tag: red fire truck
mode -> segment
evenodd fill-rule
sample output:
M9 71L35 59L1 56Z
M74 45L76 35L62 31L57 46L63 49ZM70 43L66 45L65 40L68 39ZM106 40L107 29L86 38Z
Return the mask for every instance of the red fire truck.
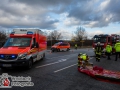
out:
M93 48L93 50L99 41L100 43L100 44L103 48L104 49L108 43L113 47L112 49L112 53L115 53L114 46L117 40L120 40L120 36L116 34L110 34L112 35L105 34L101 34L99 35L95 35L93 38L93 46L92 44Z
M46 37L42 31L38 29L14 29L12 33L10 35L8 39L4 45L0 50L0 67L3 68L12 67L23 66L21 67L25 66L25 67L30 69L31 68L32 68L33 63L39 60L44 58L45 56L45 52L47 48Z

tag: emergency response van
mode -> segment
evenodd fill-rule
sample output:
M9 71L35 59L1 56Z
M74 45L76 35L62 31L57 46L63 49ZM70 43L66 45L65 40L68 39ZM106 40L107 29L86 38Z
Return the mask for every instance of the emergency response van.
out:
M45 35L41 30L37 29L13 29L13 31L10 35L8 39L1 49L0 50L0 66L1 68L14 67L22 66L22 67L24 66L29 69L32 68L33 63L44 58L45 57L45 53L47 48L47 41L46 41L47 39Z
M64 51L62 50L67 51L71 50L70 49L70 44L67 42L57 42L59 43L55 43L51 48L52 52L56 51L60 52L58 51Z

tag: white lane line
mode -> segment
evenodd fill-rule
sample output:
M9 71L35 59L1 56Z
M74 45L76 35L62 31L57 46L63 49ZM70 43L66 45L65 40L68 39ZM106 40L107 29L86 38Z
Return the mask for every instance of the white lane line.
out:
M59 57L47 58L48 59L53 59L57 58L70 56L74 55L76 54L69 54L69 55L57 56Z
M93 59L93 58L92 56L89 60L89 61Z
M38 68L43 67L51 65L62 62L67 61L67 59L63 59L59 60L56 62L51 63L39 66L35 67Z
M74 66L78 64L74 64L69 66L68 66L58 70L54 71L54 73L58 72L63 70Z
M54 71L54 73L56 73L63 70L74 66L78 64L77 63L72 65L71 65L58 70ZM90 58L89 60L93 59L94 58Z

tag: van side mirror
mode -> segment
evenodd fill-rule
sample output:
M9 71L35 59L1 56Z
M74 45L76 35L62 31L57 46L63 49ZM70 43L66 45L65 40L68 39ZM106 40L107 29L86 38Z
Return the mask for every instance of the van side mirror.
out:
M39 48L39 45L37 41L35 44L32 44L31 48Z
M35 46L37 47L35 48L39 48L39 45L37 41Z
M36 45L32 44L31 48L34 48L35 46Z

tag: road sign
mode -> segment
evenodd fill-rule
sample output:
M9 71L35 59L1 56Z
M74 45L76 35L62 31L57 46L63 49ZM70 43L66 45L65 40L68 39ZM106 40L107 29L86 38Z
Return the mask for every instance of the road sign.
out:
M79 42L85 42L83 40Z
M75 40L76 39L72 39L73 43Z

